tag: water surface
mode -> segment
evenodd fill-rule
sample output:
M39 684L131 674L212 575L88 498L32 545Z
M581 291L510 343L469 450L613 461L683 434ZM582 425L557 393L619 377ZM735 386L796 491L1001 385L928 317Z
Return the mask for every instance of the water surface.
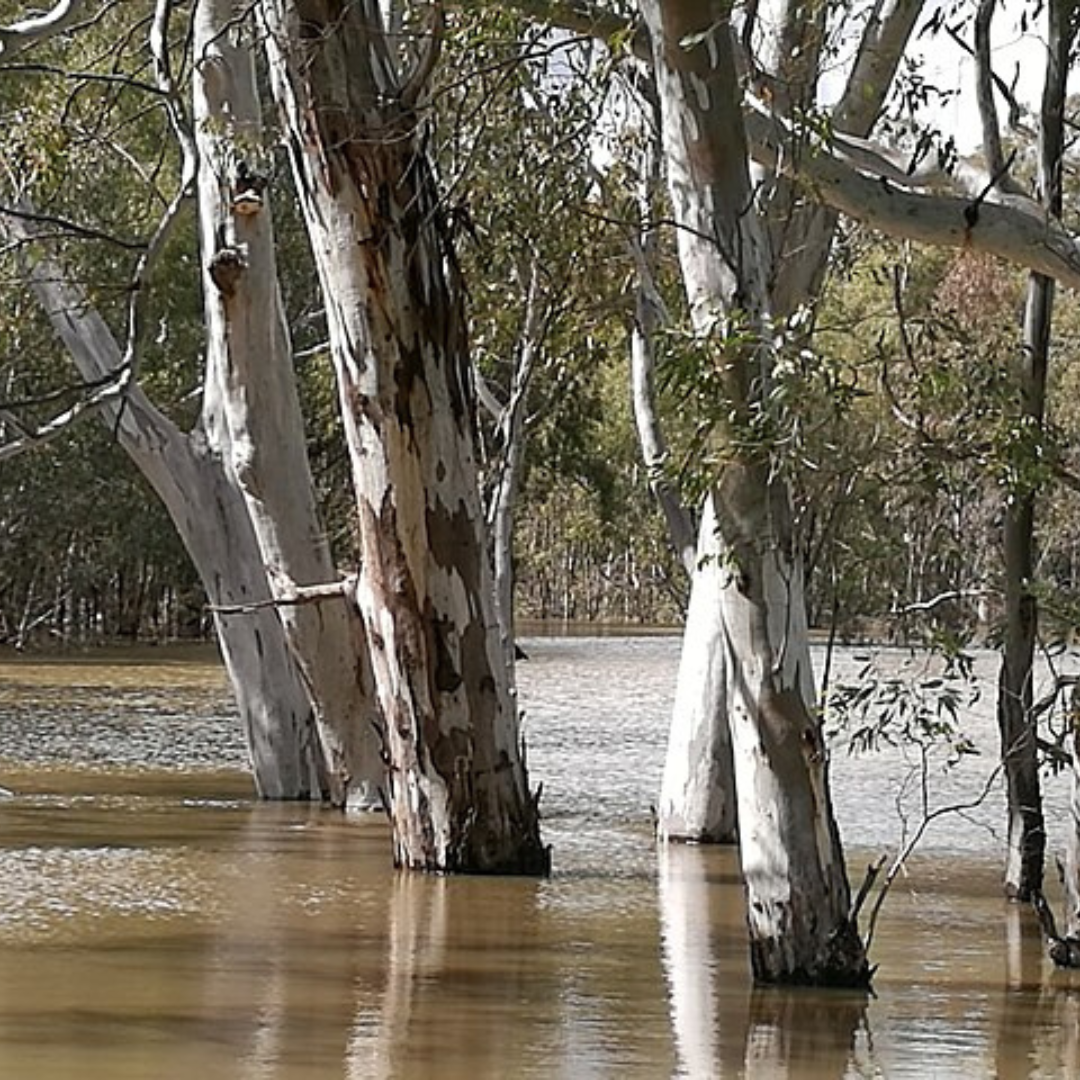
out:
M1048 1078L1080 1075L1080 980L1050 968L1028 914L999 899L999 794L963 817L948 814L933 826L883 911L874 944L877 996L868 1002L841 994L757 992L750 989L736 857L731 850L653 847L649 811L658 783L677 658L674 638L533 639L519 674L534 781L543 781L547 839L555 846L555 872L549 881L439 879L395 873L388 865L387 828L376 819L250 802L238 732L221 671L207 659L0 664L0 783L19 794L0 802L0 1076L39 1080L397 1078L847 1078ZM869 758L834 757L837 807L857 878L870 858L900 842L921 809L910 797L911 756L893 751ZM938 806L979 789L992 767L992 732L984 700L971 716L972 733L988 752L948 774L936 764L926 790Z

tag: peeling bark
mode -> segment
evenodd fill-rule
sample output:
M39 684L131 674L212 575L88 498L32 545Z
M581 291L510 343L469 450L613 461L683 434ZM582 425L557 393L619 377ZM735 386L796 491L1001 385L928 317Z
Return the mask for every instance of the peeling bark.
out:
M270 198L262 172L263 127L255 79L252 29L246 4L236 0L201 0L195 16L194 120L199 156L199 197L207 335L207 405L223 456L250 515L273 597L286 599L295 588L331 582L338 576L316 508L289 338L279 293ZM379 719L362 627L354 606L332 599L321 605L282 605L278 614L313 703L325 762L325 798L342 806L351 795L376 806L383 777L377 734Z
M461 291L450 243L440 227L437 192L411 102L404 102L377 1L346 4L276 0L262 6L271 74L325 298L341 406L353 469L363 558L356 594L366 624L385 727L394 858L397 865L443 872L544 873L550 859L540 840L537 808L528 786L515 709L495 618L492 577L479 499L474 451L472 384Z
M654 65L661 102L669 188L679 232L679 254L695 331L716 350L732 421L726 448L728 463L714 489L728 705L734 751L742 865L747 893L752 966L758 982L863 986L870 980L864 947L850 914L850 892L829 796L825 746L814 703L800 557L792 540L790 494L770 466L767 448L746 439L754 413L767 401L772 365L772 327L767 283L768 251L764 230L755 210L727 4L649 0L641 5L654 44Z

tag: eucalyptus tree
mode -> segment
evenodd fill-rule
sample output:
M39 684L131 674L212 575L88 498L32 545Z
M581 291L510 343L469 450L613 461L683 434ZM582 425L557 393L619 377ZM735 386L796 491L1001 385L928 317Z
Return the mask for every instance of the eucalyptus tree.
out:
M784 394L791 392L777 344L796 312L817 293L838 212L892 234L927 243L988 252L1075 285L1078 280L1078 247L1067 231L1026 196L997 183L987 171L943 155L897 152L867 141L924 5L914 0L885 0L871 5L839 105L826 114L817 103L830 8L826 4L784 3L748 7L735 27L731 2L691 3L642 3L643 26L630 11L589 4L523 3L523 10L577 31L594 33L650 63L663 106L668 181L693 322L723 401L714 495L724 570L714 587L720 611L712 639L728 667L722 680L734 734L740 821L756 976L766 981L865 981L868 967L852 919L839 845L828 804L823 745L813 700L801 571L780 449L786 441Z
M338 578L317 508L280 288L266 171L269 158L256 81L254 25L244 5L230 0L201 0L194 13L193 130L199 165L198 185L206 331L206 394L218 403L214 436L251 517L271 593L315 711L325 762L325 787L332 803L345 803L351 787L363 799L373 800L383 777L376 737L379 725L364 634L354 607L342 596L325 598L317 607L298 600L297 589L331 584Z
M1040 785L1034 693L1034 656L1038 632L1038 614L1034 583L1036 571L1035 523L1044 427L1055 280L1035 270L1029 276L1023 323L1023 340L1018 364L1020 411L1013 466L1004 511L1004 633L998 689L998 716L1008 800L1008 847L1005 874L1006 892L1020 899L1030 899L1041 891L1045 857L1046 837ZM1040 202L1049 219L1060 220L1063 206L1067 81L1073 58L1080 13L1075 0L1049 0L1047 6L1046 66L1039 116L1036 183ZM990 84L989 37L994 4L980 3L978 20L979 100L989 165L1002 186L1011 178L997 133L997 113Z
M367 629L388 757L388 796L396 864L442 871L543 873L550 856L540 841L537 803L529 790L516 713L495 614L493 585L477 479L471 370L462 283L424 136L422 104L443 36L437 7L427 45L415 59L389 34L380 3L369 0L345 6L275 0L260 6L272 83L322 288L354 483L362 558L354 589Z
M248 30L238 5L198 4L194 71L200 127L191 133L170 34L172 3L136 10L109 9L83 27L82 35L113 33L132 43L148 28L146 51L129 58L123 49L111 68L77 70L103 38L72 38L70 59L76 67L69 101L60 103L69 124L87 108L116 110L116 134L85 140L98 154L80 162L86 175L115 175L117 159L144 176L154 175L139 157L175 139L180 151L162 157L162 165L179 162L179 177L151 192L166 208L148 242L128 244L138 257L109 271L133 280L125 309L104 312L127 321L123 345L77 275L78 255L71 244L59 251L52 230L107 239L109 230L86 225L93 206L61 191L46 215L30 201L42 193L28 134L8 160L10 201L0 218L7 239L18 245L29 285L86 382L106 388L98 409L122 446L162 498L204 583L249 742L257 787L263 795L281 798L322 797L341 804L351 787L375 786L382 772L371 732L373 703L364 697L362 650L356 647L356 630L339 596L336 610L314 615L278 612L296 585L325 584L334 574L312 499L299 412L271 254L268 205L262 192L257 222L248 222L235 171L259 142L250 52L232 47ZM206 281L210 336L201 411L188 433L152 404L137 380L146 353L152 281L192 192L201 163L204 229L211 230ZM12 22L0 36L9 62L66 28L77 4L58 4L48 16ZM10 63L6 78L53 78L69 57L63 43L57 65ZM237 226L246 232L230 266L212 262L220 239L234 237ZM149 58L157 76L153 87L126 73L126 66ZM156 145L131 133L147 131L146 115L156 118ZM224 119L235 108L245 129L237 134Z

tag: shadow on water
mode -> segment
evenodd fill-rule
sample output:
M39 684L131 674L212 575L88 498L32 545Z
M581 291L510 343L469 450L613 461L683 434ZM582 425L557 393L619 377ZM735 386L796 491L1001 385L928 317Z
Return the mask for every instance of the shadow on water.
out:
M116 675L54 668L35 678L0 664L0 783L20 794L0 801L0 1077L39 1080L234 1080L414 1080L567 1080L908 1078L1034 1080L1080 1075L1080 981L1049 969L1030 914L1001 901L996 861L957 856L951 842L914 861L890 898L876 936L877 997L867 1000L834 993L756 991L750 985L737 854L728 849L653 846L648 826L678 649L664 639L535 641L521 673L536 778L544 781L557 866L550 881L440 879L394 872L384 823L301 806L253 804L240 773L221 769L229 706L216 668L142 666ZM887 770L877 763L850 782L840 770L846 829L867 838L888 827ZM873 845L857 850L853 866L878 853ZM69 762L56 760L69 739Z

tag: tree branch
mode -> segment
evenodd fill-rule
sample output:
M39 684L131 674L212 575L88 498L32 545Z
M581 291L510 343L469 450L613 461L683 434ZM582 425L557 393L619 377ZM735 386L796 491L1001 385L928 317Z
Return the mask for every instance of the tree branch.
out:
M21 205L15 206L0 205L0 216L16 217L38 225L51 225L67 233L83 239L104 241L125 250L136 251L144 251L147 247L146 241L125 239L95 228L81 224L65 218L36 211ZM46 238L42 234L35 232L34 239L38 240Z
M328 600L347 599L355 594L355 579L346 579L341 581L317 585L305 586L292 585L288 590L273 598L248 604L226 605L207 605L207 610L217 615L242 615L251 614L269 608L297 606L324 602Z
M155 264L162 254L184 206L192 193L197 171L197 153L193 137L174 81L168 47L168 32L173 0L157 0L149 39L158 85L165 101L166 112L181 149L181 173L176 192L166 207L158 224L135 268L128 307L128 330L122 365L130 371L132 377L136 376L145 324L146 285Z
M400 96L402 103L408 108L415 108L427 87L441 55L445 39L446 23L443 0L436 0L432 7L430 18L430 34L419 60L401 89Z
M116 402L127 392L126 372L118 372L107 384L99 386L69 408L64 410L45 423L29 429L17 421L14 417L4 416L5 422L10 422L20 430L17 437L0 445L0 463L28 450L39 448L60 435L78 420Z
M40 41L46 40L59 34L79 18L85 6L85 0L61 0L46 14L34 16L0 29L0 64L4 64L26 48Z
M1012 177L1009 171L1011 159L1007 160L1003 150L1000 127L994 94L995 87L991 56L991 26L998 0L979 0L974 26L975 46L973 52L976 65L976 97L982 129L982 143L985 160L994 186L1013 193L1024 194L1023 189Z
M811 197L890 236L936 245L979 250L1052 277L1068 287L1080 288L1080 244L1055 221L1047 220L1034 200L990 192L981 204L977 198L944 193L928 194L899 187L899 176L890 179L866 174L843 159L841 144L819 138L811 150L793 157L785 149L798 137L780 120L758 107L748 110L746 120L751 154L759 163L778 170L805 185Z
M843 93L832 114L833 125L838 130L864 136L868 134L881 111L895 75L898 64L926 0L875 0L856 54L855 60Z

